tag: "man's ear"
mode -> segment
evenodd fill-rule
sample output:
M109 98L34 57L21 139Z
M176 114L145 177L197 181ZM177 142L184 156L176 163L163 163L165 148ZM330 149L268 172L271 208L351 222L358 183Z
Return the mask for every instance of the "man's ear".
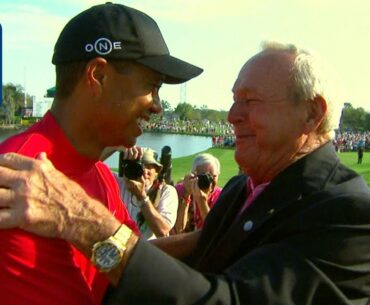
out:
M317 130L324 119L326 115L327 111L327 104L326 100L322 97L317 95L314 99L306 101L307 111L306 123L305 124L304 133L307 134L316 130Z
M106 78L108 62L104 58L98 57L91 60L87 63L86 70L86 74L88 86L89 86L95 96L96 96L100 95L102 91L105 78Z

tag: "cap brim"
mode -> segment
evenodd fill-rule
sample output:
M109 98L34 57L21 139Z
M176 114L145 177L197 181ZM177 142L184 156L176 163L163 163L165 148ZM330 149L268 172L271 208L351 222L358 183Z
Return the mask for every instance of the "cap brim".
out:
M177 84L185 82L199 75L203 72L203 69L169 55L162 55L160 56L154 56L136 59L135 61L140 63L164 75L165 76L164 83L173 84Z

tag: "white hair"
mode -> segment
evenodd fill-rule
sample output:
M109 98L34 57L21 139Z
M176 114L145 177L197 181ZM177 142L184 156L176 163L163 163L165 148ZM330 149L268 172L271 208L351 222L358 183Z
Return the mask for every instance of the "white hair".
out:
M207 164L211 165L214 169L215 170L215 174L219 175L220 173L221 168L220 167L220 163L218 159L212 155L208 153L203 153L198 155L197 155L193 161L192 167L192 171L195 171L197 167L202 165Z
M291 91L293 100L297 102L302 101L311 100L319 96L325 99L327 106L327 113L318 130L319 134L333 138L335 129L338 128L343 103L339 103L339 95L337 89L334 89L333 85L334 79L333 75L329 75L328 69L317 55L314 55L306 50L299 48L293 44L285 44L267 41L262 43L262 52L266 51L279 52L286 52L291 54L295 57L291 72L292 86Z

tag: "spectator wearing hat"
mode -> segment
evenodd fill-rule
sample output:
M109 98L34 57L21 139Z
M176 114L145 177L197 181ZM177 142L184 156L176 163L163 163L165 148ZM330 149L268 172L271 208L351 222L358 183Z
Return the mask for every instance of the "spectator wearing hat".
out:
M158 157L157 153L150 148L143 148L142 156L139 161L143 169L143 175L134 180L126 178L123 171L123 177L116 176L120 189L121 198L125 204L132 219L135 220L142 234L142 238L147 240L161 237L168 236L170 231L175 224L178 206L178 197L175 188L158 179L158 175L163 168L162 164L157 161ZM139 148L135 147L126 151L125 158L132 156L129 152Z
M110 171L99 159L104 147L123 145L129 147L135 144L137 138L143 132L139 122L149 120L150 116L161 111L158 93L161 83L182 83L200 74L201 69L171 56L155 20L140 11L118 4L108 3L92 7L71 19L63 29L55 45L52 62L56 67L56 94L51 109L42 120L26 131L0 143L0 153L15 152L34 158L44 151L54 166L83 187L85 192L100 202L94 207L105 206L118 220L137 232L136 224L130 217L120 198L117 183ZM109 280L83 254L70 244L60 239L45 239L19 229L0 231L0 286L1 304L14 305L100 304ZM97 221L93 230L87 230L95 239L102 223ZM95 265L104 260L98 253L94 258ZM98 246L100 253L113 253L108 249ZM76 205L83 212L84 206L77 200ZM75 231L76 237L82 234L82 227ZM66 189L59 196L64 195L72 190ZM36 189L34 180L29 182ZM49 194L44 200L49 201ZM110 261L109 257L104 262Z

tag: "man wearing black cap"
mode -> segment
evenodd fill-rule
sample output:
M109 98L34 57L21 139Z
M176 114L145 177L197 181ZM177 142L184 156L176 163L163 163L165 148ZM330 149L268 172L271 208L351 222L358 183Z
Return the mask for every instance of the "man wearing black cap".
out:
M98 160L105 147L123 145L127 147L134 145L138 136L142 133L140 122L149 120L151 114L161 112L158 92L162 83L176 84L184 82L200 74L201 69L171 56L159 29L154 20L140 11L121 5L108 3L90 8L70 20L61 33L55 47L52 63L56 65L56 95L51 109L42 120L26 131L3 142L0 146L0 153L15 152L35 158L44 151L55 167L83 187L88 194L105 205L116 218L135 231L137 230L120 199L117 185L108 168ZM68 243L58 239L51 240L38 237L22 230L15 230L0 231L0 285L1 304L11 305L32 304L100 304L108 282L82 254ZM111 251L102 245L95 254L96 265L103 260L99 254ZM72 190L65 188L60 195ZM97 203L96 208L98 212L101 203ZM76 236L82 235L76 230ZM35 187L34 181L29 181ZM83 211L82 204L79 208Z

